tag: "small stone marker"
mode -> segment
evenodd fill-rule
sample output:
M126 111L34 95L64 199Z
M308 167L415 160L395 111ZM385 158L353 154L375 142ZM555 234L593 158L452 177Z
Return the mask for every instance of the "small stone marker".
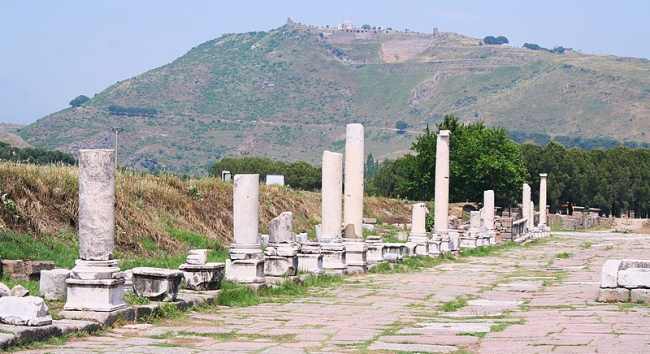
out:
M40 294L47 300L61 300L65 298L66 294L66 280L70 274L70 270L58 268L51 270L45 270L41 271L40 282L39 281Z
M0 297L0 322L13 325L30 326L40 326L52 324L52 319L48 312L48 308L43 299L39 297L32 296L20 297L10 296Z

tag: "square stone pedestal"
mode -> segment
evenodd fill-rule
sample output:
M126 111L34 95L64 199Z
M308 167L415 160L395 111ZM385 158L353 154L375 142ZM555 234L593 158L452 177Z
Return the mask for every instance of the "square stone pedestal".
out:
M367 263L369 267L374 265L382 261L383 261L383 250L384 246L382 238L378 236L368 236L366 240L367 248Z
M64 310L89 311L106 312L117 311L128 306L123 300L124 288L123 290L124 279L120 278L114 279L77 279L69 278L66 280L67 290L67 295Z
M347 273L346 257L346 253L345 244L336 242L338 243L321 243L321 250L323 265L323 269L324 273L331 274L342 275Z
M468 235L466 236L462 236L460 239L460 248L463 249L471 249L475 248L479 246L479 242L477 237L475 237L472 235Z
M137 295L156 301L175 301L178 294L183 277L183 273L178 270L147 267L139 267L132 270L133 278L133 289Z
M286 277L293 276L297 275L298 265L298 257L296 256L284 257L286 256L266 256L264 263L264 275L267 277Z
M427 241L428 251L428 255L432 257L438 257L441 253L441 249L442 239L436 234L432 234L431 238Z
M227 280L239 283L249 284L264 283L264 259L240 259L238 260L227 260L225 267L225 277Z
M224 277L225 268L225 264L214 262L215 263L195 264L182 264L178 269L183 272L184 286L186 289L198 291L215 290L220 288L221 282Z
M408 256L408 250L406 245L402 243L383 243L382 260L392 263L397 263L403 261L404 257Z
M316 254L310 253L300 253L297 255L298 263L298 271L303 272L315 274L321 274L323 271L323 257L320 253Z
M344 241L346 255L345 256L345 263L347 266L347 273L351 274L358 273L366 273L368 270L367 254L368 248L367 244L363 240L349 239Z
M428 238L426 234L420 235L410 234L407 245L410 251L410 256L426 256L430 254L429 246L430 246Z

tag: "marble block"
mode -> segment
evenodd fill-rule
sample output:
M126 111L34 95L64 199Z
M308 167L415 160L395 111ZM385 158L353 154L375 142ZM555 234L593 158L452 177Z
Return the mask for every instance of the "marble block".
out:
M236 260L232 259L226 261L225 272L225 278L230 281L241 283L264 283L264 259L246 259Z
M66 302L64 306L64 310L94 311L103 312L109 312L128 307L123 298L124 287L123 289L124 278L108 279L79 279L69 278L66 280L67 290Z
M146 267L139 267L132 269L133 279L133 289L138 296L142 296L155 301L175 301L179 291L181 282L183 278L183 274L180 270Z
M12 325L29 326L40 326L49 325L52 323L52 319L48 312L48 308L43 299L35 296L18 297L10 296L0 297L0 322Z
M61 300L65 298L66 294L66 280L70 274L70 270L57 268L59 269L47 270L41 271L39 286L40 294L47 300Z
M184 279L183 284L186 289L199 291L219 289L225 272L225 264L223 263L212 262L198 265L194 264L182 264L178 269L183 272L183 277Z

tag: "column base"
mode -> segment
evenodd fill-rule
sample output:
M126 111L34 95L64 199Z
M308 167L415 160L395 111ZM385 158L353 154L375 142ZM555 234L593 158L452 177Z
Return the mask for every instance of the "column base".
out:
M314 274L319 274L323 273L323 256L319 253L316 254L312 253L300 253L297 255L298 261L298 272L304 272Z
M212 290L219 289L221 282L224 277L225 269L225 263L206 263L201 265L187 264L183 264L178 268L183 272L184 284L185 288L198 291L205 290Z
M225 278L230 281L247 284L261 283L265 283L264 276L264 259L243 259L241 260L227 260L225 268Z
M66 280L67 292L66 302L64 306L64 310L83 311L108 312L119 310L128 307L123 299L124 289L124 279L76 279L70 278Z
M346 274L346 258L347 256L345 246L343 243L322 243L321 246L321 253L323 257L323 269L324 273L329 274L341 275Z
M264 276L281 277L295 276L297 274L298 266L298 257L295 255L291 256L266 256L264 262Z
M414 256L426 256L430 254L429 246L429 242L428 238L426 234L411 234L408 239L407 246L409 250L409 255Z
M368 247L366 243L362 240L353 239L351 240L349 239L344 241L346 255L345 258L345 262L347 269L348 274L362 273L366 273L368 269L367 255Z

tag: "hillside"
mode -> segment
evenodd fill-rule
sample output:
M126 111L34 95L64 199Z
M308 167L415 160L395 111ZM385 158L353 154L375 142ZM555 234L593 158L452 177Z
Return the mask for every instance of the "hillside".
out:
M571 51L561 54L505 46L479 45L480 40L452 33L426 33L335 31L290 23L270 31L226 35L199 45L171 63L110 86L81 107L67 109L51 114L19 130L20 136L34 146L73 151L79 148L113 146L111 128L120 128L120 160L123 165L150 170L168 170L180 173L205 173L208 163L227 155L265 155L281 159L319 162L322 149L343 150L345 122L360 122L366 125L367 151L380 158L400 155L407 152L414 135L427 125L439 121L444 114L453 113L468 121L477 120L522 132L590 138L604 136L622 140L650 143L650 60L589 55ZM394 124L401 119L411 125L405 134L397 134Z
M232 184L206 177L186 180L170 175L157 176L128 172L119 172L116 179L116 241L119 254L148 255L160 253L175 255L186 254L188 234L223 245L228 245L232 239ZM0 237L8 230L29 237L41 238L58 242L69 242L76 239L75 232L77 222L78 168L49 165L45 166L0 162L0 185L2 189L2 207L0 211ZM284 211L292 211L294 215L294 231L299 232L313 232L313 226L320 222L320 193L297 191L282 187L270 187L262 186L260 198L260 232L267 232L266 226L271 219ZM410 208L406 203L393 199L369 197L365 199L365 215L389 223L399 222L404 223L410 221ZM5 258L10 250L2 248L13 243L0 238L0 258Z

